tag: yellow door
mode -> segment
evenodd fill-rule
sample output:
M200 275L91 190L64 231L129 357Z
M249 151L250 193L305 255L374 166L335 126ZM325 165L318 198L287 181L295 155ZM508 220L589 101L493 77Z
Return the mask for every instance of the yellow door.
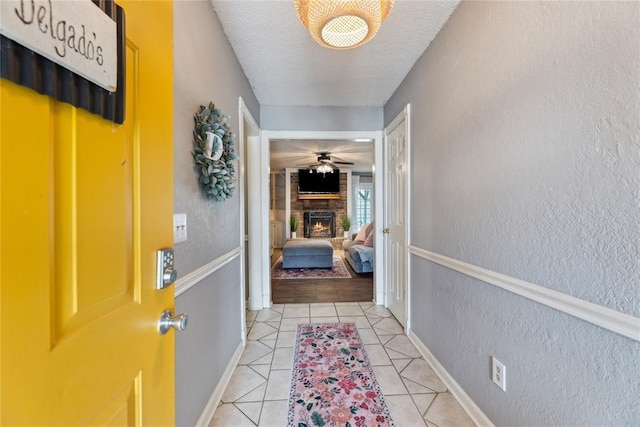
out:
M155 290L155 250L172 244L173 178L172 158L173 58L172 2L119 1L126 14L126 121L119 126L90 113L56 101L5 80L0 81L1 130L0 161L1 394L1 426L99 425L169 425L174 423L174 332L161 336L157 333L157 320L164 309L173 309L173 288Z

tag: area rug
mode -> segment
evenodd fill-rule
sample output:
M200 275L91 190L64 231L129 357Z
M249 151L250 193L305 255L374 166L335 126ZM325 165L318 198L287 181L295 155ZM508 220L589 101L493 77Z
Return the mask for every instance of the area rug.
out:
M271 270L271 279L337 279L352 278L341 257L333 255L333 268L305 268L283 269L282 266L282 256L278 258Z
M299 324L297 331L293 370L289 401L288 420L288 427L337 426L351 427L388 426L395 426L368 359L354 323Z

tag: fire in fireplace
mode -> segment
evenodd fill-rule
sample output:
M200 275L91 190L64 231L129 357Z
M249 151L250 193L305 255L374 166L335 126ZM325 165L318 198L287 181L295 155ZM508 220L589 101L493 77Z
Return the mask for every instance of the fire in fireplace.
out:
M334 212L317 211L312 212L304 212L303 216L304 222L304 237L309 238L321 238L319 237L330 238L335 237L335 229Z

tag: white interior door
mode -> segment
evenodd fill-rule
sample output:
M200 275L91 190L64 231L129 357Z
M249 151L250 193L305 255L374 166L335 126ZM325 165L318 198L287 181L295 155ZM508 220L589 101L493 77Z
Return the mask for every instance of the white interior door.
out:
M408 107L385 129L385 183L384 187L385 195L385 227L383 231L386 249L385 266L386 281L385 296L386 305L400 323L406 328L408 316L408 263L408 249L407 240L409 211L408 210L408 146L407 139Z

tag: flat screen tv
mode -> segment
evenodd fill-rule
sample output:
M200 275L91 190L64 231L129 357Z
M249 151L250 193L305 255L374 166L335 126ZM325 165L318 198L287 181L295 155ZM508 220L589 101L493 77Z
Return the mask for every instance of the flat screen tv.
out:
M303 194L340 194L340 173L338 169L334 169L333 173L328 173L324 174L315 172L308 169L299 169L298 174L298 193Z

